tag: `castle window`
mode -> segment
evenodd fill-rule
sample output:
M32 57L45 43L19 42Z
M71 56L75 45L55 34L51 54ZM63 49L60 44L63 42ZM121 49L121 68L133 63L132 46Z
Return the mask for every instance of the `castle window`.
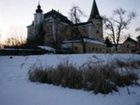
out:
M96 33L99 34L99 31L97 29Z

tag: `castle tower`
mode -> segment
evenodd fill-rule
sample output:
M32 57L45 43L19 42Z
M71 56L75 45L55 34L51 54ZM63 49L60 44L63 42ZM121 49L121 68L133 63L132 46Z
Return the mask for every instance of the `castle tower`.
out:
M97 39L98 40L103 41L103 20L101 16L100 15L96 2L96 0L94 0L93 3L91 11L90 16L88 21L91 21L93 23L94 27L93 31L92 29L92 33Z
M44 17L43 12L41 8L40 4L39 2L36 10L36 13L34 15L34 24L35 26L40 24L44 21Z

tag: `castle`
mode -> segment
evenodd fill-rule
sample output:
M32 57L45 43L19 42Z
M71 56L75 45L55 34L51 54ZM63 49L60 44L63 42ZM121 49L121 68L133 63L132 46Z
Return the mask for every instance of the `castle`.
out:
M46 13L43 13L43 11L41 8L40 4L38 4L36 11L34 15L34 19L31 25L27 26L28 31L28 35L27 42L30 44L41 45L46 46L50 46L58 50L63 49L63 50L72 51L75 53L83 53L83 52L87 53L91 53L95 52L97 53L104 52L105 48L105 46L103 36L103 18L100 16L98 8L95 0L94 0L89 18L87 21L88 22L79 23L75 24L71 21L65 16L57 11L53 10L50 11Z

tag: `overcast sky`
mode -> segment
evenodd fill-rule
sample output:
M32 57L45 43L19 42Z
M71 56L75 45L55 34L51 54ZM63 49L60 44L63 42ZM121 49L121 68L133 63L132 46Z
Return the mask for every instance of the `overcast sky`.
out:
M0 35L4 37L7 37L16 30L20 31L19 33L25 36L27 31L26 26L30 25L33 20L33 15L37 6L38 2L38 0L0 0ZM133 11L137 13L137 17L131 24L129 33L133 34L133 36L138 36L138 33L135 33L135 29L136 27L140 27L140 0L96 0L99 11L101 15L111 16L113 10L117 8L122 8L128 11ZM94 0L40 0L40 3L44 13L45 13L51 10L52 9L58 10L66 16L68 16L70 9L73 5L78 5L87 16L87 18L84 18L83 21L86 21L90 13L93 1Z

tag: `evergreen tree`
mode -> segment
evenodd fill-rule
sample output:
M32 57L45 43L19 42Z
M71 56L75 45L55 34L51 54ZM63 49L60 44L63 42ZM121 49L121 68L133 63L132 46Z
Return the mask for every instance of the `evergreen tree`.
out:
M112 47L113 45L109 38L107 36L105 40L106 47Z

